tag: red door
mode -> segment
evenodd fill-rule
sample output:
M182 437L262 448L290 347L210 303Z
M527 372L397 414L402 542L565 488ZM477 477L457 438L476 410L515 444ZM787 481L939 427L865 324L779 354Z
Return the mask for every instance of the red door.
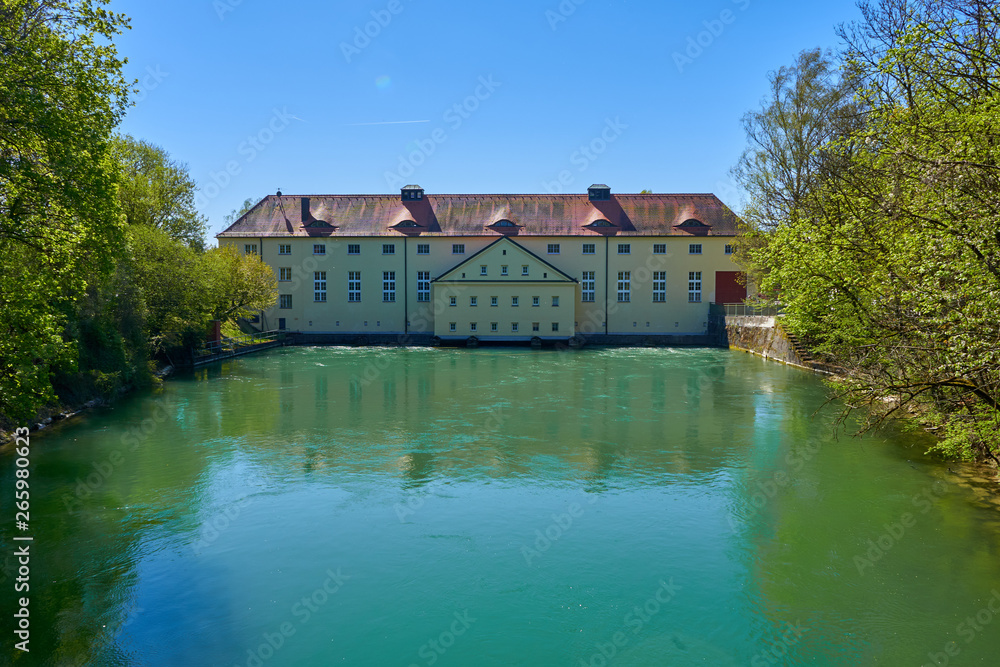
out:
M742 303L745 299L747 295L745 280L741 271L716 271L716 295L715 302L719 304L734 303Z

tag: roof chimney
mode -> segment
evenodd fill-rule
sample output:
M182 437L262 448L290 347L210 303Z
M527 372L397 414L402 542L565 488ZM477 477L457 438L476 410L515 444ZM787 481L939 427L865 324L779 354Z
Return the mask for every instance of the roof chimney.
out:
M419 185L405 185L401 190L401 201L411 201L423 199L424 191Z
M588 189L589 201L609 201L611 193L610 187L604 184L593 184Z

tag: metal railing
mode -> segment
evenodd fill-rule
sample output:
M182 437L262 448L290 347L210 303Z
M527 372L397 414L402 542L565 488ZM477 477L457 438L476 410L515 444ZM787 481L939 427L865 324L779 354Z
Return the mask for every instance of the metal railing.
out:
M276 330L250 334L244 334L233 337L223 337L221 341L206 342L199 348L195 350L194 355L196 361L210 357L239 354L252 348L275 343L281 340L285 332Z
M731 303L729 304L720 304L724 309L726 316L735 317L760 316L763 317L776 317L783 314L783 309L779 306L763 306L741 303Z

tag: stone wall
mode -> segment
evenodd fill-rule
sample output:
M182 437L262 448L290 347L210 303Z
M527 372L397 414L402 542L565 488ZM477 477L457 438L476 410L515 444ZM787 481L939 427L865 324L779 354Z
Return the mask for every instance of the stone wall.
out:
M773 317L755 316L733 317L726 316L726 333L729 347L751 353L791 365L824 372L810 361L803 360L800 354Z

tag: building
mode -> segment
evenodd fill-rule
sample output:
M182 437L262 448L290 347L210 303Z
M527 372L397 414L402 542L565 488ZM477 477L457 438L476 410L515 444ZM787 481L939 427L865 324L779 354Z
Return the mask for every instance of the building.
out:
M566 340L577 335L604 341L623 336L683 338L707 334L710 303L740 302L746 296L732 254L738 218L712 194L613 194L607 185L594 185L581 195L433 195L412 184L396 195L267 196L217 237L220 245L234 244L240 252L256 254L273 268L278 279L279 303L263 315L261 327L286 329L336 340L343 336L375 335L464 341L473 336L482 341Z

